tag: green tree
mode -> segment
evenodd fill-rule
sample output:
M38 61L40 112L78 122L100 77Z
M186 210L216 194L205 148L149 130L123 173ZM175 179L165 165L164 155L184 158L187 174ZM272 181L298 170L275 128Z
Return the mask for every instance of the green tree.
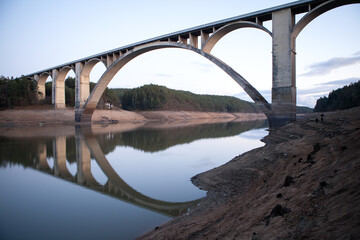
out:
M331 111L348 109L353 107L360 106L360 81L359 81L355 83L351 83L349 86L345 86L336 90L333 90L328 96L324 96L318 99L314 109L315 112Z

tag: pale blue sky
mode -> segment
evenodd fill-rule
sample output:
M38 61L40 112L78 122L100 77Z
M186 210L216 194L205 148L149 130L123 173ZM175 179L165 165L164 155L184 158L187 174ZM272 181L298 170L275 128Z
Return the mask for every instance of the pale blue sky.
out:
M291 2L284 0L224 0L220 1L214 0L151 1L139 0L126 1L102 0L0 0L0 75L9 76L20 76L129 44L183 29ZM296 46L298 105L314 106L316 99L332 90L360 79L360 4L354 4L332 10L322 15L309 24L298 36ZM119 72L108 87L135 87L151 83L162 85L176 89L187 90L204 94L232 95L249 100L240 87L227 75L211 63L194 53L182 50L171 49L151 52L134 59ZM271 39L266 33L253 29L241 29L231 33L218 42L212 53L235 69L270 100L272 72L271 47ZM95 66L90 80L96 82L106 68L100 63ZM271 31L271 21L264 23Z

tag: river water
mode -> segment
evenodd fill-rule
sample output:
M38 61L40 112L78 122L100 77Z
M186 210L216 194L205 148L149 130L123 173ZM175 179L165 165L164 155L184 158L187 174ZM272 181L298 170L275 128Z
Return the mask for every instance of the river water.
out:
M263 145L260 139L267 135L266 122L262 121L252 122L233 122L201 125L152 123L144 125L128 127L124 126L74 127L41 127L21 129L0 129L0 239L132 239L168 221L174 217L185 213L205 196L206 192L198 189L191 183L190 178L195 175L221 165L238 155L249 150Z

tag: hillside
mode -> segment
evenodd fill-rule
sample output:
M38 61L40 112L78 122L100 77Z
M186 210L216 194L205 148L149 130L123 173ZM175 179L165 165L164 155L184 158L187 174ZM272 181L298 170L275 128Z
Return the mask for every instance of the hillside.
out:
M185 91L175 90L164 87L165 86L149 85L145 85L141 87L132 89L123 89L118 92L121 100L122 108L126 110L164 110L187 111L225 112L240 112L257 113L259 111L254 104L234 97L227 96L205 95L200 95Z
M314 109L315 112L323 112L328 111L343 110L348 109L354 107L360 106L360 81L356 82L358 83L352 83L348 86L344 86L343 88L340 88L329 93L328 97L325 96L318 99Z

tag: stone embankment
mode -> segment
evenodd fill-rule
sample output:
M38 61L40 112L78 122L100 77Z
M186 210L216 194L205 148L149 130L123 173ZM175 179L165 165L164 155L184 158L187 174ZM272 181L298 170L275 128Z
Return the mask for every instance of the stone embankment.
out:
M324 120L316 122L316 118L320 119L319 114L312 114L305 116L302 120L271 131L268 136L263 139L265 146L248 152L236 157L225 165L193 177L192 182L200 188L208 191L207 195L197 207L165 224L138 239L278 239L360 239L360 107L349 110L329 113L325 113Z

